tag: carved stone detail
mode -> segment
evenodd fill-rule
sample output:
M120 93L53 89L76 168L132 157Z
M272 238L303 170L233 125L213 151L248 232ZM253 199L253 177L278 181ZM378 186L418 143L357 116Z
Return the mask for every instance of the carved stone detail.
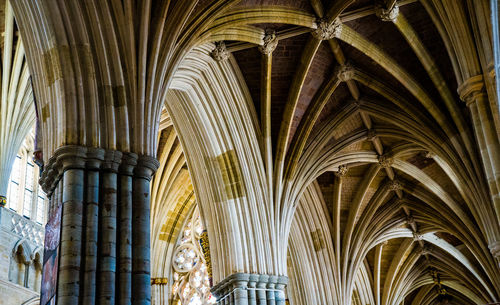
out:
M393 159L390 157L386 155L383 155L378 158L379 163L382 168L389 168L391 167L393 163Z
M500 260L500 241L497 241L492 243L488 246L492 255L496 258Z
M272 53L278 45L278 41L275 30L267 29L264 36L263 41L263 45L258 47L261 52L266 55Z
M394 22L397 18L399 14L399 7L396 5L393 6L391 10L386 8L382 5L378 5L375 9L375 13L382 21L387 22Z
M342 25L341 20L337 18L333 23L330 23L325 19L322 18L317 20L316 25L317 23L317 29L314 31L312 33L315 38L322 40L327 40L338 37L340 36L342 29Z
M211 53L212 58L216 61L219 62L225 60L227 60L229 57L229 51L228 53L225 43L222 41L218 41L220 42L215 42L215 48Z
M423 236L418 232L413 232L413 240L416 242L421 241L423 238Z
M338 177L342 177L346 175L348 171L348 169L346 165L340 165L337 172L335 172L335 175Z
M427 152L423 152L425 153L423 154L425 158L431 159L435 157L435 153L434 153L430 151L425 151Z
M354 67L350 64L349 63L345 63L345 64L339 67L336 73L337 77L340 81L346 82L354 78L355 71Z
M484 79L482 75L477 75L472 77L471 77L465 81L458 87L457 91L459 95L461 100L465 102L467 106L476 100L476 95L483 93L484 95L484 90L485 86Z
M389 185L390 190L395 191L397 191L402 189L402 185L401 182L395 179L391 181Z

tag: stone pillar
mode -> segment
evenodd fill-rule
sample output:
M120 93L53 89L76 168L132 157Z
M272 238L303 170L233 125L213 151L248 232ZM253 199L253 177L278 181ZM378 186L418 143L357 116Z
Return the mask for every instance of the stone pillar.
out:
M152 176L159 166L159 162L155 158L144 156L139 156L134 172L132 192L133 191L132 225L132 238L133 242L132 253L132 304L137 304L146 305L151 303L151 288L150 265L150 183Z
M57 304L151 304L149 226L150 228L149 201L149 183L159 164L155 158L116 151L78 146L64 146L57 149L44 170L40 182L45 191L51 195L51 205L61 201L62 208L60 254L57 285Z
M285 305L285 295L284 290L288 282L287 276L265 275L240 273L236 273L231 275L213 287L212 292L217 300L217 304L222 305Z

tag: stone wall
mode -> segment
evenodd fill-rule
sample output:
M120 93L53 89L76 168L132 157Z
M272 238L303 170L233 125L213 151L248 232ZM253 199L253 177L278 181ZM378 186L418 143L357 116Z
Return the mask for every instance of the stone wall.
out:
M43 244L44 228L40 225L6 208L2 207L0 209L0 305L18 305L23 304L38 297L40 288L41 278L41 267L43 260ZM28 278L25 282L26 274Z

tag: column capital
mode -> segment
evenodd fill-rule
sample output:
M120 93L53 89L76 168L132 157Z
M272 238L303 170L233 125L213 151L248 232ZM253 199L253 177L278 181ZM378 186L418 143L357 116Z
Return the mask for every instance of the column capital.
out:
M135 166L137 165L138 155L134 153L128 152L124 153L123 152L122 161L119 168L119 170L120 174L128 176L133 176Z
M102 169L115 173L117 173L122 159L122 152L113 150L106 150L104 157L104 160L102 165Z
M465 102L467 106L468 106L475 101L477 96L481 94L485 94L485 86L484 79L482 75L476 75L466 80L458 87L457 91L459 95L461 100Z
M258 48L262 54L266 54L264 55L270 54L274 51L278 44L278 41L275 30L270 29L266 29L265 32L263 39L263 45L259 46Z
M253 289L257 288L275 290L283 290L288 283L288 277L284 276L274 275L258 274L238 273L234 273L224 279L216 285L212 287L211 292L218 298L225 297L224 293L231 293L235 289L239 289L244 286L248 289ZM249 283L245 286L244 283Z
M104 161L106 151L104 149L100 148L89 147L87 149L86 168L93 170L97 170L101 167L102 161Z
M139 156L137 160L137 164L134 170L134 173L135 177L143 178L149 180L151 180L152 177L160 165L159 161L155 158L150 156L142 155L140 156Z

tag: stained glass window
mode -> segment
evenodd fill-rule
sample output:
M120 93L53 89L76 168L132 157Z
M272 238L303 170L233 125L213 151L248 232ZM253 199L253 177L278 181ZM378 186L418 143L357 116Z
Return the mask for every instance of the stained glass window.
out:
M172 287L172 294L173 304L178 305L207 305L216 303L215 297L210 292L211 273L209 261L209 256L206 233L202 224L197 207L184 229L179 244L174 252L172 265L174 270L174 283ZM205 256L208 256L208 263L207 261Z

